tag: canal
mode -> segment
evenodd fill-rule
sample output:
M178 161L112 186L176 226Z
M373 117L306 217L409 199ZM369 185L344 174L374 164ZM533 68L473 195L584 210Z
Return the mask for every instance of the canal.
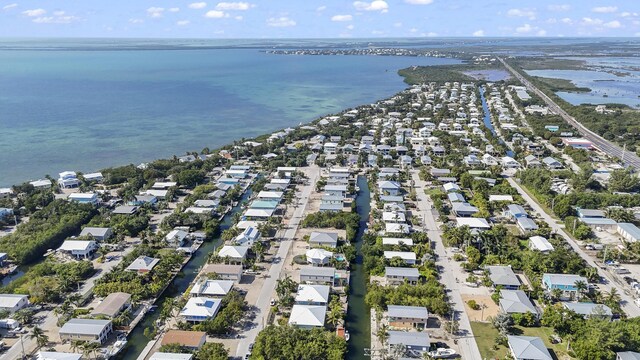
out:
M153 325L160 315L160 310L164 302L167 298L171 298L179 295L185 292L197 275L202 267L207 261L208 255L222 243L222 239L219 237L204 243L188 263L184 266L182 270L175 278L172 283L160 297L155 305L158 306L156 311L148 314L129 335L127 346L117 358L127 360L135 360L145 348L151 339L147 338L144 334L144 329ZM252 192L251 188L248 188L237 205L229 212L224 217L220 225L220 233L232 225L232 219L234 214L242 210L242 204L251 196Z
M368 280L363 268L362 242L362 238L367 226L370 210L370 193L366 176L360 175L357 179L357 183L359 190L356 200L356 204L357 212L360 217L359 228L355 239L356 255L355 263L351 267L350 281L349 286L348 309L346 319L346 327L350 335L350 339L348 343L348 348L347 359L352 360L368 359L364 354L364 348L370 348L370 312L365 303L365 298Z
M511 151L502 138L498 137L496 130L495 129L491 121L491 114L486 100L484 95L485 91L483 86L480 86L479 89L484 115L483 121L486 127L490 130L493 135L497 137L500 142L507 148L506 153L507 156L514 157L515 155L513 151Z

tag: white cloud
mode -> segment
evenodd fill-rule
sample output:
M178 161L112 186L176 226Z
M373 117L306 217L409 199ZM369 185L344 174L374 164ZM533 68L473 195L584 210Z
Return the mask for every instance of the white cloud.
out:
M334 15L331 19L331 21L338 22L347 21L351 21L353 17L351 16L353 15Z
M524 9L519 9L513 8L515 9L509 9L507 12L507 16L512 17L526 17L532 20L536 18L536 14L535 10L526 8Z
M8 10L16 7L19 5L16 3L11 3L13 4L8 4L2 7L3 10Z
M222 11L214 10L209 10L204 16L207 18L222 18L227 16L227 14Z
M433 0L405 0L406 3L414 5L427 5L433 3Z
M561 22L565 24L569 24L569 25L573 23L573 20L570 18L566 17L562 19L561 18Z
M274 17L267 19L267 25L273 27L292 27L296 25L296 21L285 16L281 16L283 17Z
M195 2L197 3L192 3L187 6L191 9L202 9L206 7L207 5L207 3L205 2Z
M630 13L632 12L623 12L619 14L621 15L619 16L624 17L638 17L640 14L636 12Z
M562 11L567 11L571 9L571 6L567 4L556 4L554 5L549 5L547 8L548 10L553 11L559 12Z
M622 25L619 21L615 20L608 22L603 24L604 27L611 28L618 28L622 27Z
M65 11L54 11L53 14L55 16L63 16L65 15Z
M516 32L519 33L528 33L535 29L529 24L523 24L525 25L516 28Z
M541 31L540 29L537 33L537 36L546 36L547 33L546 30L541 29Z
M437 37L438 35L437 33L433 32L430 32L426 33L426 36L429 37Z
M151 7L146 10L149 17L156 18L162 17L165 10L164 8L160 7Z
M191 23L190 22L189 20L181 20L176 22L176 25L181 26L185 26Z
M478 30L474 32L473 31L472 36L477 37L481 37L485 36L484 30Z
M239 21L243 20L243 16L239 15L237 16L235 16L234 19Z
M23 11L22 14L23 14L30 17L36 17L44 15L46 12L47 11L41 8L37 8L39 9L32 9Z
M227 10L227 11L231 10L242 11L250 9L250 8L255 6L255 5L245 2L221 2L216 5L216 9L219 10Z
M353 5L357 10L362 11L379 11L383 13L387 12L389 7L386 1L382 0L375 0L371 2L357 1L354 2Z
M62 13L62 15L42 17L38 17L31 20L35 23L50 24L67 24L81 20L78 16L64 15L64 11L58 11L55 13Z
M139 19L131 18L130 20L129 18L129 23L134 24L140 24L144 23L144 20L143 19Z
M409 31L412 33L417 33L419 30L416 28L411 28Z
M168 11L171 12L179 12L180 10L180 8L176 7L172 7L174 8L169 8Z
M616 11L617 11L618 8L615 6L603 6L599 7L596 7L592 8L592 12L599 13L612 13Z
M356 27L352 24L349 25L345 27L349 30L352 30Z
M603 21L599 19L596 18L584 17L583 16L581 24L587 26L597 26L602 25Z
M316 10L317 12L321 12L327 9L327 6L326 6L322 5L324 6L319 6Z

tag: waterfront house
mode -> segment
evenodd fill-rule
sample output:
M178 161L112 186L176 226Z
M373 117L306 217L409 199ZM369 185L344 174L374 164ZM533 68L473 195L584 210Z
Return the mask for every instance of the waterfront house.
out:
M90 204L94 205L98 204L99 200L98 194L96 193L73 193L68 196L68 200L82 204Z
M547 253L553 251L554 249L553 245L545 238L541 236L533 236L529 238L529 248L532 250L539 251L545 253Z
M396 329L406 329L419 328L424 329L427 325L429 314L427 307L392 305L388 305L387 316L390 327Z
M133 261L126 269L128 271L132 271L140 273L146 273L152 271L157 264L160 260L159 259L146 256L140 256Z
M203 297L221 298L228 294L232 289L234 285L234 280L214 280L204 278L194 284L189 294L193 297Z
M240 234L233 240L234 244L241 246L247 246L251 247L253 244L261 239L261 235L257 228L249 226Z
M241 264L245 260L250 247L248 246L235 246L225 245L219 250L218 255L221 258L233 264Z
M539 337L519 336L514 336L508 335L507 338L509 348L513 359L516 360L553 360L553 358L546 347L543 342Z
M82 354L65 352L42 351L38 351L35 360L81 360L83 355Z
M510 314L517 314L532 313L537 317L539 314L537 309L531 301L527 296L524 291L520 290L508 290L504 289L500 291L500 298L499 302L500 310L505 313Z
M562 291L560 298L563 300L574 299L576 296L578 291L578 287L576 286L576 282L583 282L584 284L588 284L588 280L582 276L570 274L553 274L545 273L542 277L542 287L550 293L555 289L558 289Z
M329 302L330 292L330 286L324 285L307 285L303 284L298 286L298 290L295 299L295 304L308 305L325 305Z
M320 328L324 326L326 313L326 305L308 305L296 304L292 307L289 319L289 325L305 329Z
M104 241L109 239L113 236L113 232L111 228L107 227L86 227L82 229L82 230L79 236L84 237L90 238L97 241Z
M258 192L257 198L263 200L271 200L279 202L282 198L283 196L283 192L279 191L263 191L265 190Z
M325 185L324 191L326 195L337 196L345 197L347 194L347 185Z
M16 294L0 294L0 310L8 311L9 313L13 313L29 305L28 295Z
M190 350L194 351L199 349L205 344L206 340L206 332L195 331L173 330L168 330L165 334L161 341L161 345L177 344Z
M306 253L307 262L314 266L323 266L328 264L333 256L333 253L322 249L309 249Z
M13 195L13 190L10 188L0 188L0 199L4 199L9 198Z
M108 320L86 319L72 318L60 328L59 333L60 339L63 341L72 341L77 340L82 341L95 342L102 344L107 340L113 329L112 326L112 322Z
M410 225L403 223L385 223L385 230L386 234L409 234L411 230Z
M404 346L408 350L417 353L423 353L429 351L431 342L430 341L430 335L426 332L417 332L395 331L388 331L388 337L387 342L390 350L397 346Z
M177 182L170 182L164 181L166 182L155 182L152 186L153 189L157 189L164 190L177 186Z
M58 249L59 251L67 253L79 259L87 259L91 258L92 254L99 248L96 242L91 240L65 240L62 244Z
M335 268L331 267L323 267L307 266L303 266L300 270L300 283L303 284L333 285L335 280L336 272Z
M165 236L165 240L168 246L174 248L181 247L183 246L188 235L186 231L178 229L175 229L171 231Z
M231 280L235 282L240 282L242 277L242 270L243 270L241 265L214 264L207 264L203 270L203 274L215 274L219 279L226 280Z
M404 212L402 211L384 211L382 215L382 218L385 223L405 223L406 221L406 217Z
M399 246L397 245L413 246L414 244L412 239L410 238L398 238L384 237L383 239L382 237L382 242L383 246Z
M209 297L190 297L178 315L185 321L195 323L201 322L213 318L218 313L221 304L221 300Z
M338 233L332 232L311 232L309 239L309 245L312 247L323 247L336 248L338 241Z
M76 173L72 171L65 171L60 173L59 174L58 184L61 188L65 189L70 188L74 188L79 186L81 182L80 181L77 177Z
M192 360L194 356L193 354L189 353L176 353L158 352L153 353L149 359L150 360Z
M401 184L395 181L379 181L378 183L378 187L381 194L388 194L393 196L400 195L401 191Z
M492 282L494 288L499 286L504 289L511 290L517 290L521 284L518 278L513 271L510 266L502 266L497 265L493 266L487 266L486 268L489 272L489 277Z
M194 207L201 208L216 208L220 205L220 201L216 199L217 200L203 199L199 199L194 202Z
M46 189L51 188L52 184L51 180L45 179L42 179L38 180L29 182L30 185L34 186L34 188L39 189Z
M117 317L120 313L130 308L131 304L131 295L127 293L121 292L116 292L110 294L99 303L91 312L91 316L104 316L110 319Z

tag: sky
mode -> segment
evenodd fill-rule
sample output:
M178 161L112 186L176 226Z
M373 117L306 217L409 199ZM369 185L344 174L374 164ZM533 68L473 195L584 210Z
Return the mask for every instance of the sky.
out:
M373 38L396 37L484 37L504 36L549 37L640 36L640 0L597 1L593 0L505 0L501 1L481 0L383 0L361 1L329 0L257 0L235 2L156 0L0 0L0 37L89 37L162 38Z

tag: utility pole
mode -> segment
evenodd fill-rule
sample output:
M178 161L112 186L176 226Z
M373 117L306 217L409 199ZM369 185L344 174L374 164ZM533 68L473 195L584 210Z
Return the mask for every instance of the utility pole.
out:
M22 359L25 359L26 357L24 347L23 340L23 336L21 333L20 338L21 345L22 351Z

